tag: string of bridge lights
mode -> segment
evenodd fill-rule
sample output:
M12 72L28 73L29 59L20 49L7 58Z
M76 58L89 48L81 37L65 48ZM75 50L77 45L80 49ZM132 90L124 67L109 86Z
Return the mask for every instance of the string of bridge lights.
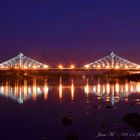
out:
M4 62L0 63L0 69L8 69L12 68L17 69L32 69L30 70L39 69L61 69L59 70L68 69L140 69L140 65L132 62L117 55L113 52L111 54L100 59L91 63L85 65L81 67L76 67L76 65L72 64L70 66L66 67L63 66L65 65L60 64L56 67L54 67L54 68L46 64L41 63L28 57L24 55L22 54L24 53L18 53L20 54Z

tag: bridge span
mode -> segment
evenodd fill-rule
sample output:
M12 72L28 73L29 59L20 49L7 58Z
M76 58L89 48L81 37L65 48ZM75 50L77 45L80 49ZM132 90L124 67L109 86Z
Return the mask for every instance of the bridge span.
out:
M8 70L12 69L21 70L44 70L55 71L60 70L67 71L71 70L80 71L87 71L95 70L93 71L100 70L125 70L136 71L140 71L140 65L128 60L121 57L117 55L113 52L111 54L102 58L98 60L80 67L77 67L74 65L73 64L68 67L64 67L63 65L59 65L55 67L51 67L50 65L46 64L44 64L28 57L23 54L24 53L18 53L20 54L4 62L0 63L0 70Z

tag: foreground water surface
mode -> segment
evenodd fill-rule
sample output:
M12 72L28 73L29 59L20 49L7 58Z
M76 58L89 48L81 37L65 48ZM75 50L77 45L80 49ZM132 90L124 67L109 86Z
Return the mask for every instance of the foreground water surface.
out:
M0 139L5 140L17 139L20 140L22 139L27 140L29 139L38 140L44 139L49 140L68 140L75 139L83 140L106 139L139 139L139 131L129 126L122 121L125 114L130 113L140 113L140 82L130 82L126 81L122 83L118 81L111 83L107 81L103 83L100 79L89 83L87 79L83 81L83 84L79 85L76 80L70 79L70 82L63 82L63 79L59 79L58 84L49 84L46 79L41 81L41 82L34 78L31 82L27 80L11 82L7 81L0 84ZM68 118L65 123L63 122L64 118Z

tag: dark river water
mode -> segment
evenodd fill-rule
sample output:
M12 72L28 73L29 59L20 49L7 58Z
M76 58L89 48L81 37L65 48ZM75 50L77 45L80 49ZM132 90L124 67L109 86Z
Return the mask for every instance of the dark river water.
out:
M25 80L21 82L20 81L12 82L12 83L8 81L0 84L0 140L56 140L80 140L109 139L139 139L140 137L136 136L130 136L131 133L136 134L139 132L123 123L122 119L125 114L134 112L139 114L140 110L140 82L130 82L126 81L122 83L118 81L113 83L96 81L88 83L88 80L80 85L76 83L77 82L71 79L69 83L65 84L62 79L56 84L50 84L46 80L39 82L35 79L31 81ZM71 123L64 125L63 122L64 117L70 119ZM127 133L127 136L123 137L122 136Z

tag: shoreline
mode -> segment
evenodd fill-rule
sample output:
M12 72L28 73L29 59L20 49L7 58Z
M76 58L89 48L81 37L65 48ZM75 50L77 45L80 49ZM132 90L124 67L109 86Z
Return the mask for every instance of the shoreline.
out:
M60 76L63 80L63 81L67 81L73 79L73 80L77 80L81 81L86 80L84 81L88 80L88 82L96 80L96 81L102 79L100 80L104 81L108 80L111 84L111 82L115 82L117 80L122 81L122 82L127 80L130 81L140 81L140 74L131 74L130 71L122 70L84 70L80 69L66 70L18 70L12 69L10 70L0 70L0 82L8 80L12 81L21 80L21 81L25 79L27 80L36 79L43 79L43 80L47 79L47 81L58 81L60 80Z

